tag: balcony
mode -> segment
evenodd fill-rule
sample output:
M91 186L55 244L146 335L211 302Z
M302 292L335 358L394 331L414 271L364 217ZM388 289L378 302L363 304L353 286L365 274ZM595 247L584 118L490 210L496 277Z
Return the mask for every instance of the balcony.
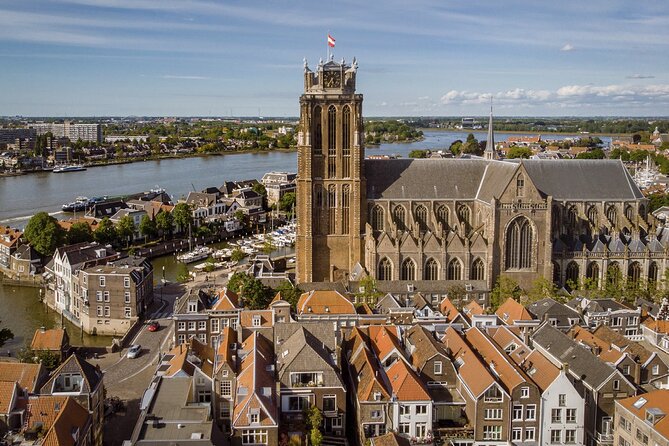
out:
M323 376L322 372L311 372L307 373L291 373L290 381L292 387L312 387L323 386Z
M599 433L599 431L596 435L597 443L603 445L612 445L614 440L614 436L613 433Z

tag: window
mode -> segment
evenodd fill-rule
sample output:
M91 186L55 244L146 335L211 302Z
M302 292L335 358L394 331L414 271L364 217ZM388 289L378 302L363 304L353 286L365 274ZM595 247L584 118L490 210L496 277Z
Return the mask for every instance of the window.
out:
M404 206L398 205L393 210L393 219L396 225L398 230L406 230L406 221L405 217L406 213Z
M125 291L124 294L124 301L126 304L131 302L131 293L129 291Z
M619 440L618 445L621 446L631 446L630 442L625 439L621 437L619 437Z
M416 408L416 415L422 415L427 414L427 405L417 405Z
M500 389L495 385L486 390L486 391L484 395L484 402L501 402L502 400L502 395ZM457 365L457 359L456 361L456 367Z
M620 427L628 432L631 432L631 421L621 416L619 420L619 427Z
M374 410L370 412L370 415L373 420L374 419L381 418L382 414L382 412L378 410Z
M103 295L104 297L104 302L110 302L110 292L108 291L104 291Z
M221 406L220 410L221 418L226 419L230 417L230 407L227 403L223 403Z
M561 423L562 419L562 409L557 408L553 408L551 411L551 422L554 423Z
M101 306L97 306L97 315L98 317L102 317L103 315L103 307Z
M566 418L565 422L568 423L576 423L576 409L574 408L568 408L570 409L566 409Z
M106 317L110 317L110 308L109 306L105 306L104 309L104 316Z
M350 187L351 186L347 185L342 186L341 205L341 234L349 234L350 218Z
M96 291L96 301L101 302L103 301L103 295L102 291Z
M130 286L130 278L128 277L124 277L124 286L125 288L129 288Z
M399 404L399 414L402 415L410 415L410 407L411 406Z
M389 259L384 257L379 263L378 271L377 276L378 280L392 280L392 265Z
M177 337L177 345L185 343L186 339L186 335L180 334Z
M184 322L178 322L177 327L177 329L182 331L186 329L186 323Z
M566 430L565 431L565 443L568 444L575 444L576 442L576 430L570 429Z
M659 375L659 365L653 365L652 370L652 375L655 376Z
M250 413L249 416L250 423L253 424L259 423L259 413Z
M506 269L527 269L532 267L532 259L533 233L531 225L528 219L524 217L520 217L513 220L507 229L505 239L506 265Z
M231 396L231 381L221 381L220 386L221 394L223 397L227 397Z
M415 280L415 275L416 267L415 263L411 258L407 258L402 262L401 269L401 275L400 280L406 280L411 281Z
M522 174L519 174L516 181L516 195L520 197L524 196L524 178Z
M521 398L529 398L529 387L522 387L521 390Z
M402 434L410 434L410 423L399 423L399 433Z
M514 405L512 414L513 418L511 418L515 421L517 421L522 420L523 409L523 405Z
M384 231L384 210L380 205L376 205L372 208L371 215L371 226L374 231Z
M636 432L636 440L645 445L648 444L648 435L644 433L639 429L637 427Z
M623 368L623 373L626 375L630 375L631 367L630 365L624 365Z
M194 322L188 322L188 330L190 331L194 331L196 327L196 323Z
M535 438L535 427L525 428L525 441L533 441Z
M553 444L557 444L561 443L561 430L551 430L550 433L550 443Z
M242 430L242 445L252 445L267 444L268 440L267 430Z
M454 258L447 264L447 280L462 280L462 265L458 258Z
M211 401L211 391L207 390L199 390L198 393L198 402L201 403L210 403Z
M470 280L485 280L485 267L481 258L476 258L472 264L470 275Z
M484 426L483 431L483 439L486 440L500 440L502 436L502 427L500 426Z
M426 436L427 432L427 424L425 423L416 423L416 431L415 436L418 438L422 438Z
M300 412L309 407L310 403L309 396L305 395L299 395L295 396L288 396L288 411L293 412Z
M373 400L376 401L381 401L381 392L374 392L373 396Z
M187 312L189 313L193 313L197 312L197 302L193 301L189 301L188 303L188 307Z
M442 373L442 362L440 361L435 361L434 364L434 374L437 375L441 375Z
M206 330L207 326L207 322L205 321L198 321L198 330Z
M437 208L436 214L437 220L442 226L444 231L448 231L449 221L449 208L446 206L442 205Z
M438 280L438 275L439 267L437 262L434 258L429 258L425 264L424 276L425 280Z
M515 441L522 441L522 428L513 428L512 433L512 440Z
M532 404L533 405L527 405L526 408L525 415L525 419L531 421L536 419L536 405Z
M336 401L336 396L334 395L327 395L323 397L323 411L328 412L336 411L337 410Z
M487 420L501 420L502 418L502 409L498 408L494 408L496 409L485 409L484 414L484 419Z
M620 390L620 381L618 380L613 380L613 390Z
M566 394L559 394L558 401L560 407L564 407L566 404Z
M214 333L218 333L219 331L219 319L215 318L211 320L211 332Z
M105 276L100 276L99 279L99 286L101 287L105 287Z
M342 149L343 162L342 169L342 176L346 178L350 177L351 136L351 108L347 105L343 107L342 116L342 143L341 141Z
M124 314L125 318L130 318L131 316L131 308L129 307L124 307Z
M262 323L262 320L260 315L253 315L252 324L253 327L260 327Z
M420 205L415 208L414 214L415 220L419 227L419 231L425 231L427 228L427 210L425 206Z

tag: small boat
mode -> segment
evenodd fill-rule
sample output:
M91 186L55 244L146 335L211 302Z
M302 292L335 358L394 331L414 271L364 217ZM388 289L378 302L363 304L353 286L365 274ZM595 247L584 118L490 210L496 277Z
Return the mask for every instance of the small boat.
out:
M200 260L205 259L212 253L212 249L207 247L196 247L194 250L181 255L177 256L177 260L186 263L192 263Z
M90 206L91 202L88 198L80 196L76 198L74 202L62 205L62 212L77 212L84 211Z
M65 173L69 172L84 171L88 169L83 165L79 164L80 165L63 165L55 167L52 171L54 173Z

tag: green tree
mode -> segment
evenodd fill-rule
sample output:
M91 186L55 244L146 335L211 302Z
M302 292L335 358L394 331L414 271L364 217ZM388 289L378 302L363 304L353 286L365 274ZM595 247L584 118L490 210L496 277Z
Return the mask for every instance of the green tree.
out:
M2 328L1 330L0 328L0 347L4 346L5 343L10 340L14 338L14 334L13 333L10 329L6 328Z
M157 230L159 230L163 239L165 239L166 235L171 235L173 227L173 218L171 213L163 211L158 213L155 218L156 226Z
M261 183L256 183L252 186L252 190L262 196L266 196L267 194L265 186Z
M357 302L362 303L375 303L383 294L378 290L376 282L374 278L370 276L364 276L359 282L358 287L358 291L354 294Z
M289 280L282 281L275 289L274 287L273 294L279 293L281 294L281 298L290 304L293 311L296 311L296 307L302 292L298 287L292 284Z
M172 215L174 224L180 228L180 232L186 230L193 222L191 210L190 206L186 203L178 203L172 211Z
M140 223L139 228L140 233L145 237L149 239L154 238L157 233L156 222L147 215L144 215Z
M449 150L456 156L460 154L462 150L462 148L463 142L460 140L456 140L450 145Z
M426 158L427 156L427 150L426 150L414 149L416 150L411 150L408 155L409 158Z
M236 262L240 261L246 257L246 255L241 249L237 247L232 251L231 256L231 260Z
M177 265L176 278L177 282L182 283L188 282L190 280L190 276L189 271L187 267L184 263L178 263Z
M535 302L545 298L555 298L557 295L557 289L554 283L544 277L541 277L533 281L531 288L527 293L526 298L524 304L528 305Z
M450 286L447 290L447 297L459 311L462 307L462 304L466 301L467 297L467 292L465 286L459 285L454 285Z
M288 192L283 195L279 201L279 210L286 212L292 217L292 213L296 202L296 192Z
M309 434L310 444L313 446L319 446L322 444L323 436L321 430L321 426L323 419L322 413L317 406L312 406L305 410L305 416L307 424L307 429L309 429Z
M524 158L526 159L532 157L532 151L528 147L512 146L507 153L507 158L510 159Z
M116 230L119 238L126 241L126 246L129 246L132 237L135 231L135 227L134 220L131 216L125 214L119 221L116 226Z
M83 222L77 222L72 224L67 232L67 240L68 244L75 244L83 242L89 242L93 241L93 233L90 227L87 223Z
M117 234L114 225L108 217L104 217L99 223L97 228L93 234L95 239L98 243L105 244L110 244L114 243L117 239Z
M275 251L277 247L274 241L272 236L268 234L266 234L264 242L262 249L263 253L270 255L273 251Z
M50 216L45 212L39 212L31 217L26 226L24 233L26 239L37 252L43 256L51 256L57 247L62 245L65 239L65 232L54 217Z
M245 307L251 309L265 309L271 301L271 289L267 288L261 281L245 273L237 272L231 277L227 285L230 290L239 294L243 298Z
M505 275L500 275L497 280L495 285L491 292L491 298L490 300L491 310L494 311L510 297L519 302L522 291L517 282L511 278Z

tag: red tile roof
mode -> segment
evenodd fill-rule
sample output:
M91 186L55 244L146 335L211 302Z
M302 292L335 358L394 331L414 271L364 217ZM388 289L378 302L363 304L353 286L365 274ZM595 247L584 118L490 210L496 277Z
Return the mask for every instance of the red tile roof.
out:
M431 397L422 382L412 369L402 360L397 360L393 365L389 367L386 373L389 379L392 391L399 401L430 401Z
M357 314L355 307L351 301L337 291L325 290L314 290L301 295L297 305L297 310L298 314L349 314L353 315Z
M66 334L64 329L47 329L49 330L36 329L31 344L31 349L35 351L61 351L65 343Z
M510 297L497 309L495 313L506 325L514 325L516 321L522 321L533 320L532 315L518 302Z

